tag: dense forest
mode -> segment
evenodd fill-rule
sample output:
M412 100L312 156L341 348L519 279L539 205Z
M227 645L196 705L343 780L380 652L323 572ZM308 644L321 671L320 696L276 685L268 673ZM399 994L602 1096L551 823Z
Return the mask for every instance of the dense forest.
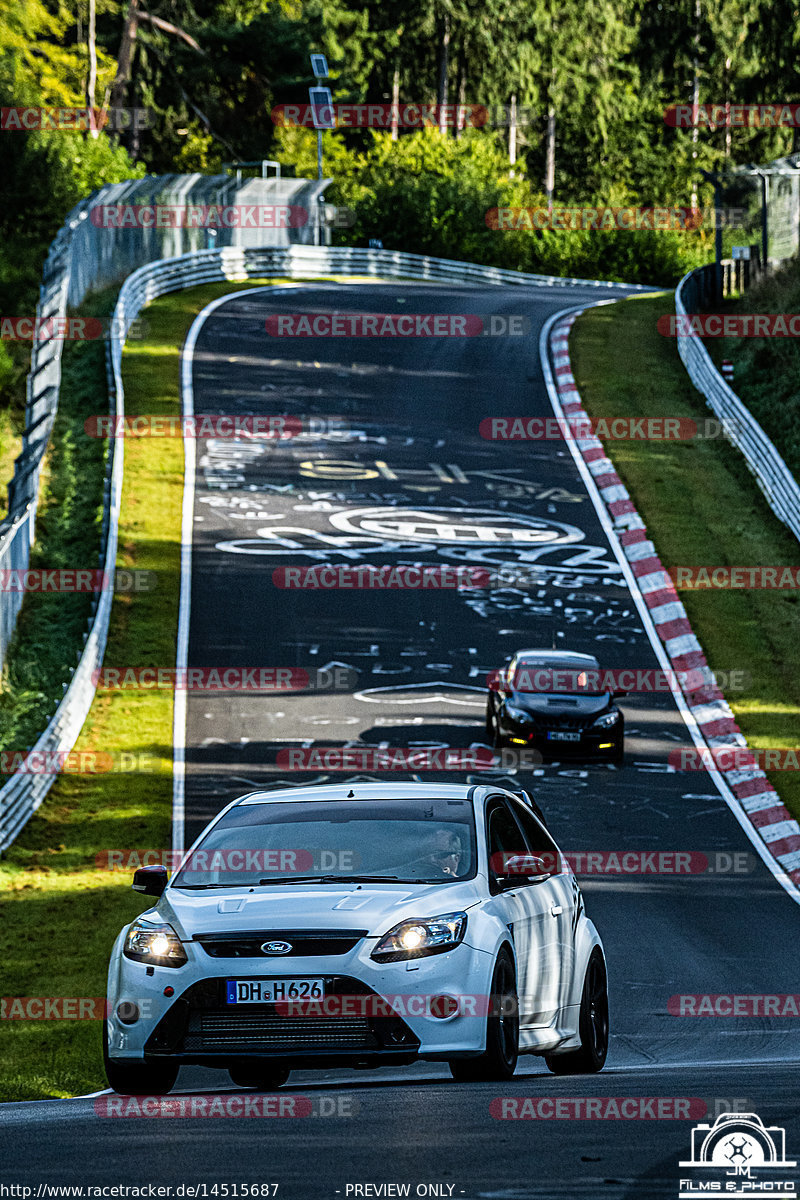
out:
M329 199L353 206L357 224L338 238L365 245L368 236L381 236L383 245L553 272L671 283L685 268L709 257L709 232L545 233L523 230L501 233L487 227L486 212L499 205L709 205L712 194L700 171L724 171L788 154L800 146L800 133L791 126L700 122L680 129L664 117L671 105L789 104L800 96L797 0L483 0L369 0L351 7L339 0L151 0L13 0L0 7L0 106L128 106L148 109L147 128L108 131L0 130L0 314L32 311L45 250L69 208L93 187L148 172L219 172L224 161L275 158L299 175L317 174L314 130L281 124L279 105L308 103L311 50L327 55L333 100L340 104L399 102L440 106L439 117L422 129L342 127L323 135ZM0 392L14 385L22 362L0 344ZM441 115L458 107L487 114L481 123Z

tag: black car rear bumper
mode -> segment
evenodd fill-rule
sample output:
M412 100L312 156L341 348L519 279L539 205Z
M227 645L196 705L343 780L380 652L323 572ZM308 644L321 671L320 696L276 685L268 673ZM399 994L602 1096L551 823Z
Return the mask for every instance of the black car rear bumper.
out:
M512 747L533 749L541 754L543 758L593 758L606 759L619 757L624 747L624 734L620 734L616 729L590 733L580 730L580 740L547 739L546 732L512 729L503 732L504 741Z

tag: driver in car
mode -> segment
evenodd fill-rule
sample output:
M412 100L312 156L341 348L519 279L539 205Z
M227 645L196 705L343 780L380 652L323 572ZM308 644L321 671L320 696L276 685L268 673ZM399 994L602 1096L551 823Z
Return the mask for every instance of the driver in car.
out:
M433 877L443 877L458 878L462 852L461 838L452 828L438 827L427 834L421 855L399 869L405 872L422 878Z

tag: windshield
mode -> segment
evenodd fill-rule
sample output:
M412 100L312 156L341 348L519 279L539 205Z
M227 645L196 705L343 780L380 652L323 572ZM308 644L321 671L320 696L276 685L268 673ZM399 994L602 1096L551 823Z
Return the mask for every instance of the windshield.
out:
M281 884L310 880L328 883L359 879L439 883L472 877L476 871L476 839L472 804L465 800L419 799L393 800L332 800L263 803L236 807L226 814L188 856L171 885L178 887L244 886Z

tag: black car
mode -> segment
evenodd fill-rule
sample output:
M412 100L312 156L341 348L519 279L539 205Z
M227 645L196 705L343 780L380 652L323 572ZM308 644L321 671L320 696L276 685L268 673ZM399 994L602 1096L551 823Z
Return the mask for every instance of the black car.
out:
M599 662L594 656L573 652L534 649L518 651L508 666L489 675L486 721L487 739L496 749L506 745L531 747L546 756L603 757L619 765L624 761L624 717L614 701L626 692L601 690L592 683L601 677Z

